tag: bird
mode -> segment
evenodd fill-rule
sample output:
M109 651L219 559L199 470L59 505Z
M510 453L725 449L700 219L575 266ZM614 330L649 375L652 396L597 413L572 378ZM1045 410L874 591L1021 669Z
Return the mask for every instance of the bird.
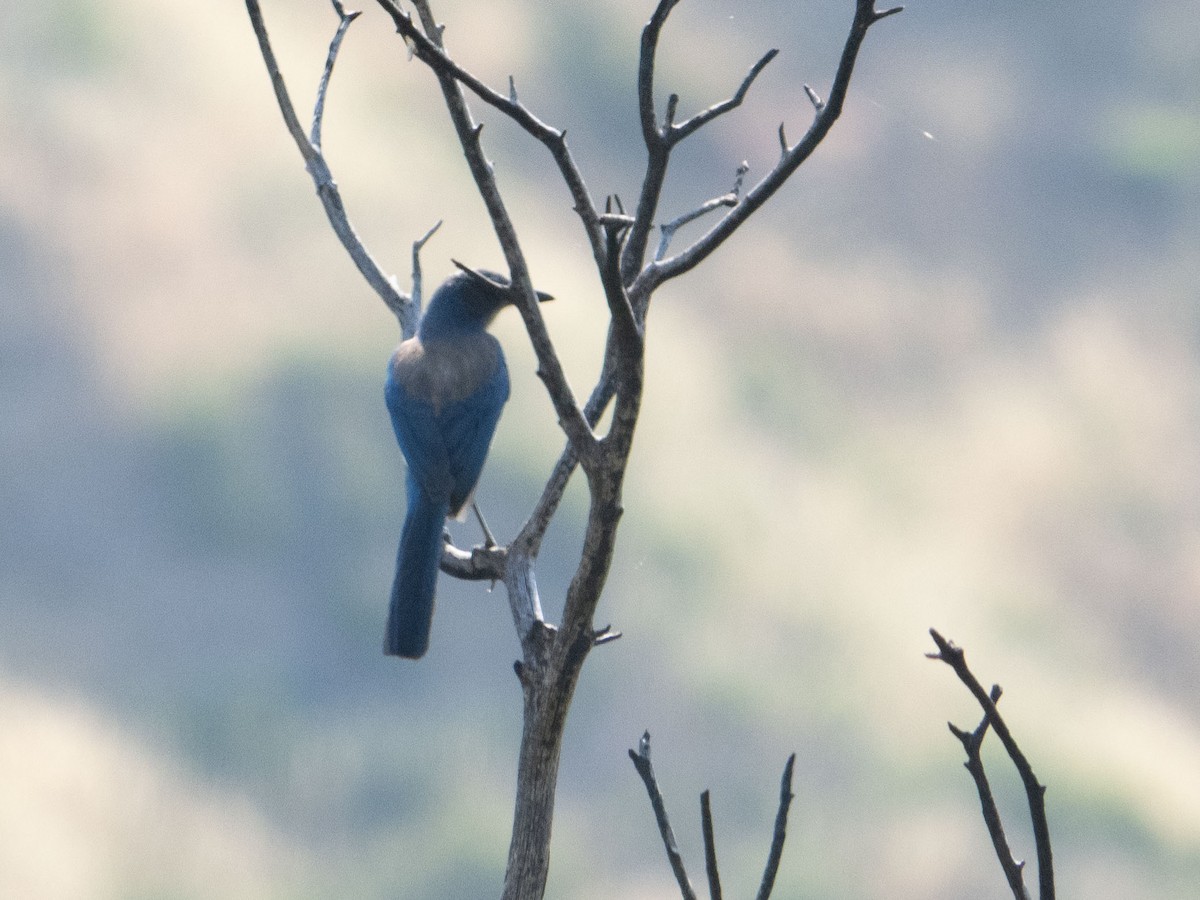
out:
M384 395L396 438L407 464L407 508L399 545L384 642L384 654L419 660L428 649L434 606L435 587L442 551L445 519L460 516L471 500L511 385L500 342L486 330L499 311L515 301L516 292L507 277L487 269L473 270L459 264L460 270L438 286L420 319L414 336L400 342L389 359ZM535 292L539 302L552 299L550 294Z

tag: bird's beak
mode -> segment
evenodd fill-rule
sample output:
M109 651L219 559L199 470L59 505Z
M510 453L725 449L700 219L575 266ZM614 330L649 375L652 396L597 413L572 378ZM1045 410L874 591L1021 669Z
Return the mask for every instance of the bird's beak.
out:
M515 297L516 289L502 276L497 276L501 281L494 280L481 272L463 264L457 260L451 259L455 266L471 277L491 288L509 292L510 297ZM537 302L545 302L555 299L551 294L535 290Z
M540 291L535 290L535 295L537 302L541 303L549 301L554 299L553 295ZM518 292L515 287L508 288L509 294L509 303L517 303Z

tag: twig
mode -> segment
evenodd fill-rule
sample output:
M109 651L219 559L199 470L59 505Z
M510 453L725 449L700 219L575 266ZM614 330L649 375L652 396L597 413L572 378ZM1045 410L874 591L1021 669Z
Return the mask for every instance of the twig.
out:
M484 549L490 549L496 547L497 543L483 515L476 502L472 499L471 506L483 533L484 537Z
M614 195L607 198L605 212L602 219L605 236L605 263L601 271L601 278L614 327L615 348L621 356L622 367L637 365L643 350L643 331L635 316L620 275L620 253L622 242L629 228L629 221L625 214L619 198Z
M643 137L647 150L647 163L634 222L622 255L621 273L626 285L632 284L645 257L650 231L661 194L671 150L678 143L721 115L740 106L756 78L778 53L776 49L769 50L753 65L732 97L712 106L682 123L675 125L674 120L679 97L673 93L669 96L666 113L661 128L656 125L654 102L654 79L657 52L662 29L678 0L661 0L642 32L638 72L639 115Z
M660 0L642 32L640 47L638 75L638 94L640 119L644 140L648 148L662 142L662 136L656 126L654 109L653 86L658 44L662 29L673 8L678 4L679 0Z
M392 16L402 34L415 43L417 56L431 68L438 79L446 105L477 188L482 198L509 268L511 282L518 294L517 303L539 363L538 375L542 378L567 438L575 445L581 461L586 467L594 456L597 442L578 405L549 335L530 282L527 265L513 224L479 140L480 128L473 119L460 86L472 82L493 93L449 59L441 45L441 29L434 20L427 0L413 0L425 33L417 29L408 14L400 10L393 0L378 0ZM507 98L495 94L503 108L513 106ZM546 128L529 114L538 127Z
M740 106L753 83L761 72L779 53L778 49L771 49L764 54L751 68L734 95L728 99L712 106L682 123L675 125L667 136L672 143L677 143L716 118Z
M413 319L419 319L420 313L423 307L422 274L420 259L420 254L426 243L430 240L443 224L443 220L438 220L421 238L413 242L411 254L412 258L412 295L411 300L414 312Z
M388 14L413 54L437 73L464 86L482 100L506 115L549 150L573 198L575 210L580 219L598 265L602 264L603 242L595 207L581 173L567 145L565 131L551 126L542 121L517 99L514 82L510 77L510 93L506 95L492 89L471 73L460 66L445 53L441 39L441 27L429 22L424 35L396 0L376 0ZM425 16L420 3L415 5L425 25Z
M537 504L510 547L520 547L531 556L536 556L545 532L561 501L568 483L578 464L578 459L569 441L555 465ZM617 374L619 363L613 333L609 334L601 373L583 410L590 428L595 428L616 394ZM646 282L631 287L627 292L637 322L644 322L650 296L646 289Z
M1018 772L1024 787L1029 807L1038 860L1039 900L1053 900L1055 893L1052 852L1044 799L1046 787L1039 783L1029 763L997 709L995 700L982 686L967 666L964 651L943 637L933 628L930 632L939 652L927 654L929 658L943 661L953 669L958 677L973 695L984 711L985 719L1000 740Z
M622 631L614 630L611 624L599 629L596 629L593 634L593 642L594 646L600 646L617 640L623 636Z
M271 45L258 0L246 0L246 6L273 88L277 102L287 128L304 159L332 228L364 278L401 322L404 333L410 335L415 327L415 314L410 301L396 286L394 279L385 273L368 251L350 223L339 191L319 146L306 136L297 116ZM351 20L338 11L341 19L327 58L322 91L316 107L319 113L323 106L323 97L342 37ZM319 136L319 118L314 123L314 132Z
M540 549L541 541L564 495L568 483L578 464L578 458L569 440L554 467L538 501L512 545L522 547L532 556L536 556ZM606 353L605 362L599 379L584 407L584 415L590 427L595 427L615 394L615 352Z
M773 890L781 858L786 835L787 821L791 802L793 798L792 785L795 757L794 753L789 756L781 779L779 804L776 817L772 843L758 894L756 900L768 900Z
M509 552L507 547L499 546L487 547L477 546L468 551L460 549L449 543L445 543L440 563L440 570L460 580L497 582L505 580L508 569Z
M710 792L706 789L701 795L701 810L702 832L704 845L706 872L711 900L721 900L722 894L717 862L710 801Z
M647 790L666 852L684 900L696 900L696 894L688 878L665 808L662 796L657 784L650 759L650 733L646 731L639 742L638 750L630 749L628 753Z
M992 841L995 852L1016 900L1030 900L1023 882L1024 862L1015 859L1008 844L999 813L982 760L981 752L982 744L990 723L989 717L986 713L974 731L967 732L948 722L949 729L961 742L967 755L965 766L975 782L981 805L982 815ZM997 703L1002 693L1000 685L993 685L990 696L993 703Z
M818 114L824 109L825 103L820 97L807 83L802 86L815 110Z
M325 66L319 83L311 128L311 144L319 150L321 146L321 131L325 100L334 65L344 36L350 25L361 13L360 11L346 12L339 0L332 0L332 4L339 18L339 25L330 45Z
M654 258L657 262L665 256L676 231L682 226L706 214L722 207L732 207L737 205L744 177L749 169L748 163L744 161L736 170L735 183L730 192L707 201L695 209L659 226L660 230L660 241Z
M783 151L779 160L767 175L746 194L741 202L734 207L704 235L683 251L668 259L653 261L640 272L630 286L630 293L650 293L665 280L676 277L693 268L705 259L776 192L811 154L826 136L840 115L861 46L869 28L882 19L901 12L902 6L876 11L872 0L856 0L855 14L841 55L828 100L823 104L803 138L794 146L788 146L781 127L780 138ZM627 280L634 275L631 266L624 270ZM641 232L635 224L630 241ZM633 251L627 247L626 262Z
M653 771L650 759L650 736L648 731L643 734L637 750L630 749L628 753L646 787L668 858L684 899L695 898L695 893L688 879ZM785 842L788 813L793 796L791 788L796 754L791 754L787 760L781 780L779 805L776 816L771 847L756 900L768 900L773 890ZM705 854L705 865L711 900L721 900L722 893L717 862L709 791L705 790L701 795L701 823Z
M658 44L665 21L678 0L660 0L653 14L643 29L640 44L637 84L640 123L647 154L646 166L633 223L622 252L621 267L622 281L628 285L632 283L644 260L650 232L665 180L671 147L662 136L669 125L675 109L670 100L662 131L656 126L654 98L654 79Z

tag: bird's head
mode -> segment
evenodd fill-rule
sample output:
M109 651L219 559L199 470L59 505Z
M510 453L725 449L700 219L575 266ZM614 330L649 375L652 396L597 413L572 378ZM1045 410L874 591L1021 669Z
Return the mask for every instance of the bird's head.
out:
M517 293L506 276L491 270L470 268L455 261L460 271L451 276L438 287L429 303L420 325L420 332L426 338L449 332L487 327L499 311L516 300ZM537 290L536 295L540 303L554 298L549 294Z

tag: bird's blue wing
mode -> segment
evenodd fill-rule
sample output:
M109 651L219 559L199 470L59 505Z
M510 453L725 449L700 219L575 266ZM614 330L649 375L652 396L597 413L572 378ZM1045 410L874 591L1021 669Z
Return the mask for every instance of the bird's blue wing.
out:
M447 406L439 418L443 440L453 481L450 497L450 514L457 515L467 503L477 483L503 408L509 396L510 387L508 373L502 355L497 354L497 365L494 372L472 393L465 398Z
M396 376L394 366L390 366L385 387L385 397L396 437L408 466L410 484L416 482L431 498L447 497L452 491L454 480L440 421L433 405L425 399L413 395Z

